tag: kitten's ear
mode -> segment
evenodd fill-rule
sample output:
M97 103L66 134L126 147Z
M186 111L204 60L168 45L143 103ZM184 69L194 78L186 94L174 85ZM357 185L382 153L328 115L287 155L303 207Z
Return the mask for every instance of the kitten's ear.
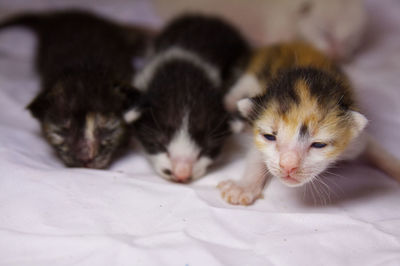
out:
M142 112L139 108L135 107L132 108L128 110L123 113L123 117L124 121L128 124L130 124L137 120L141 116Z
M359 135L363 130L366 126L368 122L367 118L363 115L360 113L356 111L350 111L350 113L354 122L355 122L355 126L353 132L354 130L354 135L355 137Z
M118 86L115 88L119 91L118 92L122 94L125 99L124 103L125 102L122 115L124 120L127 124L131 124L135 121L141 116L143 108L144 96L141 91L140 91L134 87L130 86Z
M244 98L246 99L242 99L237 102L237 106L239 111L242 116L248 119L250 118L250 114L252 113L254 104L252 100L249 98Z
M28 109L34 117L40 120L45 116L46 110L48 110L49 102L47 98L47 93L43 92L41 92L38 96L37 95L27 107L26 105L26 109Z

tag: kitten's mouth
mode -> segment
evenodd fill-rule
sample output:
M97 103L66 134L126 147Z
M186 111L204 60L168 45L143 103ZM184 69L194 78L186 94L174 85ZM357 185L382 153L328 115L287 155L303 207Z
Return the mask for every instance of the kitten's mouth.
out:
M172 181L177 183L186 184L190 183L192 180L192 179L190 176L189 178L181 180L182 179L173 178Z
M85 163L82 165L86 168L99 169L103 169L107 168L107 167L109 163L108 161L99 161L101 162L91 161L93 162Z
M283 176L282 179L284 182L290 185L299 185L301 182L293 177L289 175L285 176Z

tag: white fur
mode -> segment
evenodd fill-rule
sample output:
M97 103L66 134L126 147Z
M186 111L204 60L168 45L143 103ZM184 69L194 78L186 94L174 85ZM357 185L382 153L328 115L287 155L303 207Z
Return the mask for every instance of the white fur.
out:
M251 99L247 98L240 100L237 104L239 112L241 113L241 115L247 118L248 118L253 107L253 103L252 103Z
M206 156L202 156L194 163L192 171L192 179L195 180L205 175L208 168L212 163L213 161L212 159Z
M150 155L149 157L150 161L158 174L165 178L169 180L174 180L173 176L166 175L162 170L167 169L172 172L173 164L173 160L182 160L191 162L192 166L192 175L191 173L192 180L198 179L206 173L207 169L212 162L212 159L206 156L202 156L198 158L201 150L198 146L192 139L188 131L188 116L184 116L182 123L181 128L177 130L167 148L168 153L159 153L155 155Z
M192 139L190 136L188 126L188 115L185 115L181 124L181 128L177 130L167 148L171 158L183 158L191 160L195 160L199 154L201 149Z
M135 121L140 117L141 113L137 108L133 108L124 113L123 117L126 123L130 124L131 123Z
M228 202L232 204L236 204L247 205L252 204L256 200L261 197L261 194L268 177L266 165L263 159L263 155L256 147L252 146L249 151L247 157L245 173L243 177L240 181L236 182L231 180L224 181L219 183L218 187L221 191L222 197Z
M148 158L153 167L158 174L164 178L168 180L172 180L172 176L167 175L162 171L165 169L167 169L171 171L172 167L171 162L167 154L168 153L160 153L153 155L149 155Z
M237 109L237 105L238 101L244 98L250 98L255 96L258 94L262 93L262 89L258 80L253 74L244 74L234 85L227 94L224 98L224 104L228 111L234 111Z
M95 119L96 119L94 114L91 113L86 115L86 121L84 133L85 138L88 143L93 143L95 140L95 129L96 123Z
M230 121L230 127L232 132L234 133L238 133L242 132L245 128L245 122L239 119L235 119Z
M350 113L352 117L355 122L356 128L356 132L353 134L357 135L365 128L368 122L367 118L363 115L360 113L356 111L350 111Z
M160 66L167 62L175 59L184 60L202 69L214 86L219 86L221 83L220 73L218 68L206 61L194 53L184 49L180 47L173 47L157 55L153 58L150 61L142 71L138 74L134 80L134 86L140 90L145 91L149 83Z
M168 180L174 180L174 177L172 175L168 175L163 172L164 169L167 169L171 171L172 167L171 159L169 157L167 153L160 153L153 155L149 155L148 158L153 167L158 174L164 178ZM192 180L195 180L205 175L209 166L212 164L213 160L210 158L206 156L202 156L194 162L192 169Z
M320 127L316 134L312 136L304 137L299 137L301 124L300 122L294 136L288 133L292 131L286 129L286 125L281 121L278 127L276 141L269 141L263 138L261 134L256 137L258 141L265 144L261 150L266 160L267 167L271 173L288 186L293 187L300 186L312 180L327 168L332 162L343 159L353 159L359 155L363 150L365 146L365 142L360 134L364 128L367 122L366 118L358 112L350 111L350 114L354 120L354 131L353 138L344 152L337 157L331 157L326 156L336 148L329 144L330 140L333 138L331 129ZM300 182L298 184L292 183L283 177L287 174L280 168L280 161L281 155L288 151L292 151L300 155L301 160L298 166L298 172L292 175ZM257 125L260 129L266 133L270 133L271 129L270 126L273 121L265 120ZM313 142L318 142L329 143L325 148L309 148Z
M318 131L318 134L311 137L299 138L301 124L300 122L294 135L290 134L282 120L278 127L276 141L268 141L261 135L256 136L259 142L264 142L265 144L261 150L266 160L267 167L271 173L286 185L290 187L298 187L310 181L327 168L336 158L328 159L326 155L335 148L328 144L324 149L310 148L310 145L314 142L329 142L332 136L327 132L329 131L322 128ZM286 173L281 169L280 164L281 155L288 151L292 151L300 155L301 161L299 162L298 171L292 177L296 178L299 182L296 184L285 179ZM262 121L258 128L271 130L268 125L272 121Z
M273 131L273 118L267 118L258 122L255 126L260 130L260 134L254 136L255 143L258 143L257 147L252 146L247 158L248 162L243 178L238 182L228 180L220 183L218 187L220 188L223 198L229 203L247 205L253 203L260 195L266 180L271 175L277 177L281 182L290 187L296 187L304 185L312 180L329 166L332 162L342 159L353 159L358 156L365 150L366 144L365 134L360 134L367 123L366 118L358 112L350 111L349 115L354 119L354 130L353 139L341 156L334 158L326 155L336 148L328 144L326 147L320 149L309 147L314 142L324 142L328 143L332 136L327 128L319 128L318 133L312 136L300 136L301 122L294 133L287 129L285 124L282 120L277 126L277 130L276 141L271 141L264 138L262 134L271 134ZM400 180L400 166L393 167L393 163L400 162L388 153L381 152L379 154L373 150L379 149L374 145L375 149L371 148L367 149L369 157L378 165L387 172L391 173L394 177ZM296 163L298 170L289 176L296 180L286 179L287 173L281 167L282 154L286 154L291 153L298 155L302 160ZM251 104L248 99L239 101L239 109L243 114L247 114ZM371 143L368 147L373 147Z

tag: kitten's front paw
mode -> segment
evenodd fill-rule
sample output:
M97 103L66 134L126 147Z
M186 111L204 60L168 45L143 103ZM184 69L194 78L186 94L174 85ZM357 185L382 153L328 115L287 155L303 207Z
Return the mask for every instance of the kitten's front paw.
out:
M240 185L235 182L231 180L227 180L219 183L217 187L220 189L222 198L226 201L231 204L238 205L249 205L253 203L257 199L262 197L261 190L256 188L251 185Z

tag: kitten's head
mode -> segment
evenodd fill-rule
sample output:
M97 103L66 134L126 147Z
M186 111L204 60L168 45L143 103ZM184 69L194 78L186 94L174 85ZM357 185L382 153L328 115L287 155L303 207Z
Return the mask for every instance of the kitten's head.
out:
M141 116L135 124L135 133L148 154L151 164L159 175L168 180L185 183L197 179L205 174L209 166L219 154L225 140L231 133L229 124L230 117L224 108L222 102L222 95L214 85L204 77L204 73L190 64L179 62L167 64L159 69L155 77L150 83L147 89L147 100Z
M200 118L190 110L182 110L182 113L174 117L168 117L164 116L163 111L159 112L153 109L152 111L144 112L142 118L136 123L136 134L148 154L149 159L156 172L161 176L168 180L185 183L195 180L203 176L206 172L208 168L219 154L225 139L230 133L228 126L228 120L225 118L218 120L211 118L207 121L205 117Z
M108 166L114 154L123 142L126 128L123 116L124 108L127 108L128 103L132 106L132 100L139 97L138 93L132 89L131 91L127 88L111 84L94 86L94 85L87 86L83 83L78 84L67 81L62 82L58 82L57 85L39 94L28 107L32 114L41 122L43 134L66 165L72 167L104 168Z
M321 71L310 69L297 69L282 74L268 85L267 91L264 95L249 99L244 99L238 102L239 111L251 121L253 129L255 147L263 154L265 163L269 172L280 179L284 183L289 186L299 186L310 181L338 159L348 146L360 133L367 123L366 117L353 109L352 96L347 84L336 79Z
M362 38L365 32L366 26L366 10L364 4L364 0L337 0L333 1L305 0L299 11L299 15L297 23L296 23L300 37L312 43L319 49L333 58L339 60L348 59L361 44Z

